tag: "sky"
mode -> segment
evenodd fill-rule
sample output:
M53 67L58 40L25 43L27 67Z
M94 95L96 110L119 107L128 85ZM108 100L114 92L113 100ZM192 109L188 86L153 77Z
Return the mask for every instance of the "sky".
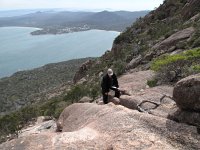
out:
M131 11L148 10L152 10L159 6L159 5L163 3L163 0L0 0L0 10L4 10L23 9L31 9L38 8L36 9L45 8L62 8L78 10L126 10Z

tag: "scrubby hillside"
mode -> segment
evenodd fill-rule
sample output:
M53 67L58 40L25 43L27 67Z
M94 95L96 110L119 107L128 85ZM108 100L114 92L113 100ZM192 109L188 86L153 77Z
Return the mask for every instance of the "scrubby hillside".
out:
M91 58L87 58L85 59L80 59L63 62L59 63L51 64L46 65L40 68L37 68L33 70L24 71L18 72L14 74L10 77L0 79L0 114L5 114L11 111L13 111L17 110L22 107L32 104L43 101L43 102L53 97L62 93L63 91L59 91L56 89L61 89L62 86L64 91L69 87L69 85L68 81L71 81L73 77L75 72L77 71L81 64Z
M163 4L157 9L151 12L143 18L139 18L131 27L128 27L126 31L121 33L115 40L111 51L107 51L103 56L87 66L88 69L83 70L81 67L74 77L74 82L84 81L84 84L79 84L76 86L91 87L100 87L99 82L101 73L112 67L118 76L131 70L135 71L146 70L150 69L156 72L156 76L148 81L148 86L153 86L165 84L174 84L181 79L190 75L195 74L200 72L200 44L199 40L200 32L200 1L196 0L179 0L175 1L171 0L165 0ZM101 94L99 90L98 94Z
M157 9L151 12L143 18L138 19L135 23L124 32L119 35L115 40L111 51L106 52L104 56L103 56L91 66L91 68L86 74L94 76L103 70L111 66L117 73L119 75L128 70L136 68L144 70L147 69L154 69L155 71L159 71L159 69L155 69L155 64L158 65L160 64L155 61L160 61L168 58L168 63L162 66L162 68L169 64L173 66L172 74L176 73L172 82L176 82L178 80L191 74L196 73L200 71L199 67L200 53L198 47L200 46L200 42L199 38L200 34L200 1L196 0L179 0L175 1L171 0L165 0L163 5L162 5ZM177 62L182 55L185 55L182 62ZM164 79L162 82L171 82L171 80ZM187 50L192 50L186 53ZM186 54L179 54L184 52Z

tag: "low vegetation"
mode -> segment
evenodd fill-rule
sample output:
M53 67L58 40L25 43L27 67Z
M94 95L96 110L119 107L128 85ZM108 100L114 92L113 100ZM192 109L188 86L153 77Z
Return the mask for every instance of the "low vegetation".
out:
M86 58L82 59L79 59L63 62L51 64L46 65L42 67L31 70L24 71L18 72L11 76L12 77L4 78L0 79L0 112L8 112L16 109L14 105L18 104L23 106L29 103L35 103L37 98L37 102L41 100L41 101L48 100L48 93L54 91L54 88L56 91L56 88L64 85L64 83L67 87L68 81L72 80L75 73L83 62L87 61L89 59L93 59L91 58Z
M30 122L34 122L37 117L40 116L51 116L54 118L58 118L60 114L64 109L65 108L73 103L78 102L82 97L87 96L93 99L93 100L97 98L100 94L100 86L98 82L98 84L92 83L94 84L89 84L83 83L85 84L79 84L74 86L68 91L66 95L61 96L53 98L50 100L43 103L40 102L40 103L24 107L16 111L0 117L0 143L8 139L6 138L10 133L13 137L18 135L18 132Z
M152 79L147 81L147 85L150 87L155 87L156 86L158 81L156 80L158 79Z
M94 101L100 94L100 86L99 84L91 83L90 84L84 83L85 84L80 84L76 85L73 87L71 89L64 98L64 101L71 101L71 103L74 103L79 101L82 97L87 96L93 99Z
M189 75L199 73L200 71L200 49L198 48L196 49L194 49L186 51L180 54L172 55L167 54L160 57L154 60L151 65L151 69L157 72L157 79L163 82L166 82L170 83L176 82L182 78L183 78Z
M52 100L47 103L40 105L42 106L38 105L27 106L16 111L0 117L0 143L3 142L8 139L11 138L11 139L17 136L21 129L30 123L34 121L37 116L46 115L52 115L56 114L55 105L56 107L57 102L56 100ZM8 136L9 135L11 136Z

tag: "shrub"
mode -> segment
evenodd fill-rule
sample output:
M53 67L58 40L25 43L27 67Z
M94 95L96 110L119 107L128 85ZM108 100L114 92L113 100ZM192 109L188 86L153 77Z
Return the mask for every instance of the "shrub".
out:
M196 38L198 39L194 40L192 47L199 47L200 45L200 38Z
M115 71L115 72L118 76L123 74L125 71L126 63L122 61L115 61L113 64L113 68Z
M200 58L200 49L192 49L194 50L189 50L181 54L173 55L165 55L153 61L151 65L151 69L157 72L156 79L162 82L168 83L171 82L171 83L176 82L182 78L186 77L186 76L200 72L200 66L199 68Z
M3 142L7 139L3 137L5 137L9 134L13 134L17 135L19 130L29 121L34 117L36 117L36 108L34 107L26 107L17 111L0 117L0 142Z
M148 86L151 87L155 87L157 84L157 79L151 79L153 80L148 80L147 83Z
M20 120L23 124L27 123L30 119L37 117L39 114L38 108L35 106L27 106L23 108L19 111L18 112L20 119Z
M167 65L171 63L176 63L178 61L188 61L186 60L192 61L196 59L199 59L200 57L200 49L195 49L193 50L189 50L181 54L171 55L165 55L153 61L152 66L151 64L151 69L155 71L159 71L162 67Z
M196 64L198 65L191 66L194 71L200 72L200 64Z
M73 87L71 89L64 98L65 101L71 101L72 103L76 102L81 98L84 96L85 96L89 93L87 93L88 89L86 89L86 87L82 84L78 84L80 85L76 85Z
M94 81L95 82L92 82L88 84L82 84L76 85L73 87L71 89L64 98L64 101L70 101L71 103L78 102L82 97L87 96L92 98L93 100L100 95L100 90L101 92L100 85L100 84Z
M157 59L152 63L151 68L152 70L157 71L162 70L160 69L168 64L176 62L180 60L185 60L185 56L179 55L175 55L171 56L169 55L165 55Z
M92 85L90 89L89 96L90 97L94 100L99 96L101 92L100 85L101 84L96 84Z
M61 99L63 98L54 98L50 100L41 104L41 103L30 106L27 106L20 109L16 111L0 117L0 143L6 141L8 137L7 136L8 134L17 135L19 130L25 126L28 122L39 116L44 115L52 116L56 118L58 118L60 114L66 106L70 104L69 102L66 102Z

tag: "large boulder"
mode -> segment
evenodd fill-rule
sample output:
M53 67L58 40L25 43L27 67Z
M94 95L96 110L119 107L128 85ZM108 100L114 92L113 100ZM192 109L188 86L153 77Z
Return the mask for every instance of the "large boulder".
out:
M36 124L39 124L43 122L48 121L54 119L50 116L39 116L37 119Z
M186 20L193 16L199 12L200 2L199 0L188 0L188 3L186 3L181 12L181 14L185 20Z
M46 121L38 123L34 126L27 128L23 129L19 132L18 137L25 137L35 134L43 133L44 131L44 133L47 132L52 132L56 131L56 122L53 120L48 120L50 121Z
M178 107L184 110L196 111L200 111L200 74L196 74L188 77L181 80L175 85L173 93L173 99L175 100Z
M79 69L75 74L73 80L74 83L76 83L84 77L86 76L86 73L93 64L95 62L93 60L89 60L87 61L81 65Z
M169 119L172 120L182 123L185 123L196 126L199 128L200 126L200 113L188 111L184 111L177 108L177 110L175 111L170 112L168 116Z
M78 101L80 103L89 103L93 101L92 99L86 96L85 96Z
M184 29L173 34L171 36L159 43L154 46L153 45L153 49L158 50L156 51L161 50L166 50L170 51L169 48L169 47L173 46L180 41L187 39L195 32L195 29L193 27L189 27L189 28Z
M153 71L149 70L145 71L133 72L130 72L120 77L118 81L119 81L120 90L121 89L122 89L126 91L130 94L132 94L136 92L142 90L140 89L145 89L147 85L147 81L151 79L152 79L155 74Z
M120 104L130 109L138 110L140 111L147 112L153 115L158 116L165 118L167 118L170 112L173 111L173 113L176 106L175 101L171 99L173 91L173 87L171 86L166 85L153 87L154 88L149 88L147 84L147 80L151 80L154 76L153 72L149 70L145 71L133 72L131 72L124 75L119 78L119 82L120 88L124 89L130 94L123 95L119 97Z
M58 120L63 123L63 131L58 133L48 132L43 132L39 134L35 134L9 141L0 145L0 150L6 150L10 149L17 150L25 150L29 149L34 150L42 150L46 149L50 150L75 149L73 150L84 149L99 149L104 150L117 149L129 150L140 149L149 150L158 149L167 150L171 149L175 150L184 149L200 149L200 138L195 127L184 124L180 124L170 120L145 113L141 113L135 110L131 110L119 105L114 105L111 103L107 105L99 105L88 103L84 103L82 104L78 103L70 106L65 109Z
M120 105L122 105L130 109L138 110L137 109L137 105L141 103L143 101L141 99L137 99L137 98L133 96L123 95L120 97Z
M132 59L126 67L126 69L132 69L138 66L140 63L142 59L142 56L141 55L137 56L137 57Z

